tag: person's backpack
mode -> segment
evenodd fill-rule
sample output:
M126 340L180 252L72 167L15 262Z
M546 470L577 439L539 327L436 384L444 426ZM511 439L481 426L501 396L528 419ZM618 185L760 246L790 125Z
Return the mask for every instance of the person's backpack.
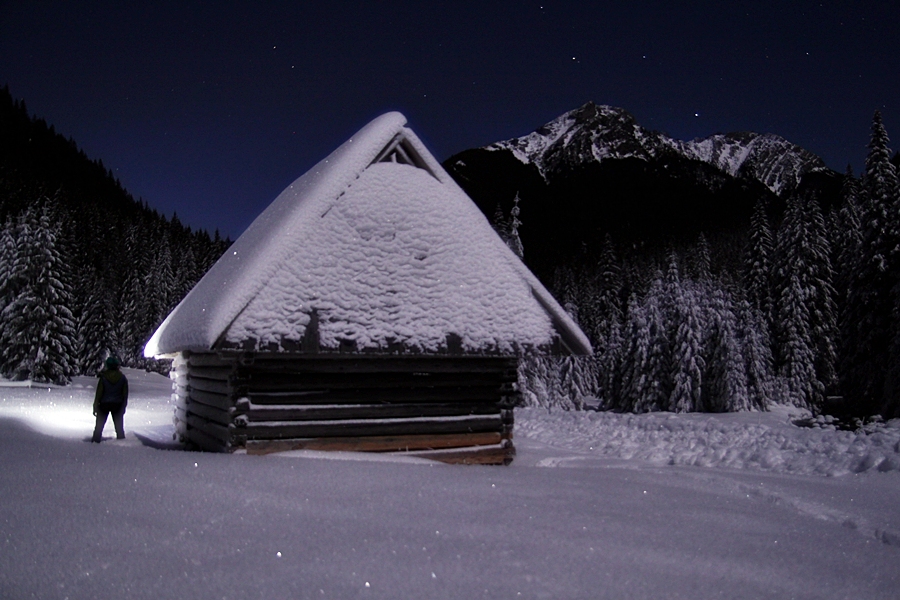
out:
M126 378L122 374L116 383L112 382L106 376L102 376L103 386L103 393L99 404L114 405L121 405L124 401L124 389Z

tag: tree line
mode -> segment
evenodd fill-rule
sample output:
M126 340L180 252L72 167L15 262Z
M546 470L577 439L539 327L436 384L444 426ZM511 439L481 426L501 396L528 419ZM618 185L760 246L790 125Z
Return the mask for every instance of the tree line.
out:
M116 355L126 367L165 368L143 357L143 346L159 324L228 247L231 241L183 225L176 215L169 219L131 197L100 161L90 161L72 140L66 140L40 119L30 117L23 102L13 100L6 88L0 91L0 375L12 379L65 384L75 375L96 373L108 355Z
M578 407L588 398L598 398L601 408L626 411L725 411L764 409L772 403L789 404L814 411L862 416L900 417L900 185L880 112L875 114L864 173L858 179L848 167L840 205L824 211L814 189L801 189L788 198L783 215L761 201L757 204L738 260L730 260L729 239L713 254L704 234L691 246L670 249L663 257L621 252L608 234L598 260L588 264L558 265L551 288L593 342L595 353L591 358L527 358L520 365L520 385L527 403L548 406Z

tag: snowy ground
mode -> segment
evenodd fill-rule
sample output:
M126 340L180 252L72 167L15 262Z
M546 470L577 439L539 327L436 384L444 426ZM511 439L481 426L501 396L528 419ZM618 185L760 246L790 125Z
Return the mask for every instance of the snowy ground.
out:
M0 387L0 597L7 598L693 598L896 598L900 589L900 473L896 469L900 428L892 422L867 435L792 427L786 413L727 415L620 415L517 410L517 458L511 467L459 467L373 455L294 453L290 456L215 455L163 450L172 437L169 381L162 377L128 370L133 395L126 416L127 440L91 445L93 379L80 379L67 388Z

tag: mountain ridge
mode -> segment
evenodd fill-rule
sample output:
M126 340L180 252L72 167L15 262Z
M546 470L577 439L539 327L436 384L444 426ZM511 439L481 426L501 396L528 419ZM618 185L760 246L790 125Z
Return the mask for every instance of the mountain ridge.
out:
M508 150L524 164L534 164L545 181L562 168L572 168L591 161L599 163L609 159L637 158L643 160L662 158L673 153L685 158L707 163L732 176L756 179L780 197L797 190L805 174L831 171L817 155L777 135L770 133L740 132L720 133L688 141L677 140L663 133L642 127L631 114L621 108L589 102L565 113L526 135L487 145L484 149L489 151Z
M694 244L702 232L711 243L722 240L711 250L724 261L738 261L755 205L763 203L773 223L779 222L789 196L811 193L825 210L838 204L844 176L827 167L818 156L776 135L745 132L718 134L685 142L643 127L624 109L588 103L557 117L527 135L463 151L445 159L443 166L489 218L498 213L509 214L515 197L519 196L522 224L518 232L525 248L525 261L539 277L549 278L558 266L573 260L594 260L607 233L619 245L657 256L667 248Z

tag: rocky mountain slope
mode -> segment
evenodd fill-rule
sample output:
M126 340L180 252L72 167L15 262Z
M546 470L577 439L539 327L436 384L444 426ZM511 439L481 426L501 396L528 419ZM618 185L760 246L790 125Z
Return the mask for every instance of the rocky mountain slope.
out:
M551 176L593 161L598 163L612 159L638 158L646 161L676 157L704 162L732 176L759 181L776 194L788 194L797 189L803 177L809 173L830 171L822 160L810 152L776 135L747 132L720 134L685 142L674 139L662 133L643 128L624 109L607 106L599 106L591 102L562 115L528 135L489 145L486 150L508 150L524 164L534 164L545 179Z
M546 277L555 266L577 255L590 257L608 232L623 246L657 249L695 241L702 231L713 243L716 239L733 254L747 228L754 205L761 199L767 203L776 221L791 193L815 193L825 207L837 202L842 176L830 169L814 154L773 134L741 133L719 134L693 141L680 141L640 126L626 110L589 103L563 114L530 134L453 155L443 165L490 218L498 207L508 215L515 195L519 194L522 226L519 231L525 247L525 261L541 276Z

